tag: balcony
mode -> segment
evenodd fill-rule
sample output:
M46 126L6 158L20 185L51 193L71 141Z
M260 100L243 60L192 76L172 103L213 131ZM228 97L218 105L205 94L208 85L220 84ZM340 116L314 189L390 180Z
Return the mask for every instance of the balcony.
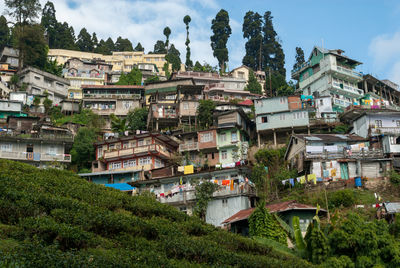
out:
M178 111L174 110L170 110L162 109L164 110L157 111L153 111L153 117L156 118L178 118Z
M82 96L86 99L132 99L139 100L141 99L141 95L139 94L92 94L86 93Z
M309 160L314 159L360 159L373 158L371 159L378 158L383 158L383 151L381 150L361 150L359 151L353 151L350 153L346 152L348 151L334 152L327 152L329 151L321 152L310 152L306 153L305 158Z
M130 156L137 156L146 155L152 153L159 154L161 157L170 158L172 157L172 153L167 150L163 145L157 144L150 144L152 145L147 145L130 148L125 148L114 150L109 150L105 151L103 157L105 158L103 159L122 158Z
M342 91L346 93L348 93L356 97L362 97L364 94L363 90L358 88L352 87L344 84L344 85L337 82L333 82L332 84L334 88Z
M34 134L22 134L11 132L9 133L5 132L1 132L0 134L0 138L4 138L2 137L8 138L28 140L48 140L52 141L73 142L73 140L74 140L72 135L64 134L52 134L48 133Z
M352 79L360 80L364 77L363 76L361 73L348 68L346 68L342 66L331 66L332 70L344 75Z
M198 150L199 150L199 143L197 142L193 142L191 143L180 144L179 147L179 152L189 151Z
M67 162L71 162L71 155L67 154L53 154L43 153L45 154L39 153L15 152L10 152L0 151L0 158L3 158L13 160L17 160L38 161L48 161Z
M372 136L373 135L378 135L382 134L389 135L400 135L400 127L376 127L373 125L371 125L369 129Z
M105 76L104 74L96 74L78 73L66 73L65 76L67 78L86 78L97 79L104 80Z

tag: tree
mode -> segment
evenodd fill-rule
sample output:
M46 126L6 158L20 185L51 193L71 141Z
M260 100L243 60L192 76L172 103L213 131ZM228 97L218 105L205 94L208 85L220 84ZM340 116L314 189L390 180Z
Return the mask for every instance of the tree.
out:
M135 51L144 51L144 49L139 41L137 45L134 50Z
M287 245L287 237L285 232L273 215L271 215L265 207L265 201L261 201L250 216L248 222L249 220L249 235L252 237L260 237L265 238L276 241L285 245Z
M5 17L4 16L0 16L0 50L4 48L5 46L9 44L10 38L10 30L7 24L7 21Z
M215 191L218 190L218 185L208 181L204 181L201 183L197 184L195 188L196 204L194 211L195 213L200 219L205 220L205 217L209 201L213 200L212 199L212 196Z
M264 70L261 60L262 38L262 18L260 14L256 12L255 14L253 11L249 11L245 14L242 29L243 33L243 37L247 39L245 46L246 53L242 61L244 65L245 65L255 70Z
M169 49L169 37L171 33L171 30L168 26L164 28L163 33L166 37L166 40L164 46L165 44L165 50L168 51Z
M251 69L249 72L249 79L248 83L245 88L245 90L247 90L251 92L251 93L258 94L262 95L262 87L260 84L257 80L255 76L253 71Z
M111 55L113 50L114 52L115 50L115 45L112 39L109 37L106 41L105 43L107 48L107 52L108 51L110 52L107 54Z
M92 37L93 51L94 52L98 45L98 41L97 36L95 32L93 32Z
M200 100L199 103L199 105L197 109L199 124L202 128L208 128L212 126L213 122L213 112L216 106L214 102L211 100Z
M39 0L5 0L5 4L8 9L6 12L8 16L15 18L15 25L14 29L17 40L17 46L19 50L19 61L18 72L22 67L22 62L24 58L24 54L27 53L22 46L24 42L25 35L24 31L26 26L33 22L38 16L41 9L41 4L40 6Z
M110 115L111 123L111 128L114 133L124 134L128 129L127 122L127 118L124 118L118 117L113 114Z
M154 46L153 54L167 54L167 51L166 46L164 42L160 40L158 40Z
M185 43L187 52L186 53L186 60L185 64L187 69L191 69L193 67L193 63L190 58L190 50L189 43L190 45L189 34L189 24L191 21L191 17L188 15L186 15L183 20L186 26L186 32L187 36L186 37L186 41Z
M36 110L36 112L39 106L41 101L39 96L35 96L33 100L33 104Z
M172 71L179 71L181 67L181 65L180 52L176 49L174 45L172 44L169 49L168 53L165 57L166 61L172 65Z
M229 59L228 55L227 42L231 34L231 28L229 24L229 16L227 10L221 9L217 14L215 18L212 22L211 28L214 34L210 37L211 41L211 47L213 51L213 56L217 58L220 68L220 72L225 72L226 64Z
M95 129L86 127L81 127L78 131L73 144L71 151L72 160L72 164L77 164L78 170L87 169L91 169L91 163L95 158L95 152L93 144L96 140L97 135L96 134Z
M293 66L293 71L297 70L304 64L305 60L304 56L304 52L301 47L296 47L296 52L295 61L296 61L294 65Z
M132 43L127 39L123 39L120 35L117 39L117 41L115 43L115 50L118 51L122 51L120 52L127 51L133 51Z
M195 71L199 72L203 71L203 66L198 62L200 61L196 61L194 67L193 66L193 71Z
M44 71L48 72L50 73L61 77L62 76L62 72L63 66L62 64L57 64L57 63L56 59L53 60L47 59L44 67Z
M75 42L75 32L72 26L69 26L67 22L63 22L65 23L57 23L56 27L57 37L54 41L54 46L49 48L56 48L74 50L80 50Z
M147 126L147 122L148 110L145 108L136 108L133 110L128 112L127 117L127 121L128 129L134 132L137 130L146 130Z
M142 81L142 74L140 70L136 67L134 67L128 74L122 73L121 74L121 75L118 82L115 84L120 85L141 85Z
M144 84L147 84L155 82L160 81L159 76L155 75L153 76L151 76L147 78L144 82Z
M14 45L19 48L22 53L23 57L21 59L25 65L32 66L36 67L43 70L46 64L47 60L47 56L48 48L44 36L44 31L42 26L38 24L31 24L23 26L24 29L22 31L21 26L15 26L13 30L16 38L13 41Z
M295 92L295 86L292 80L290 80L288 84L283 85L276 89L276 96L290 96L294 94Z
M81 51L88 52L92 52L94 47L93 44L91 35L87 32L86 28L82 28L78 36L78 39L76 43L78 47Z
M271 69L275 74L279 74L286 78L286 70L284 66L285 62L285 56L279 40L273 26L272 20L273 18L270 11L266 11L263 18L264 20L264 24L262 29L263 31L263 46L262 53L263 65L263 69Z
M56 18L56 14L55 8L53 3L49 1L47 1L42 11L41 25L44 27L47 36L48 44L50 48L55 48L56 40L59 36L57 35L59 35L57 31L58 22Z
M257 192L257 196L261 198L259 199L265 200L266 196L265 194L267 191L268 184L267 177L267 173L263 165L259 164L256 164L252 169L250 180L255 184Z
M49 111L52 106L53 102L54 101L50 100L46 95L46 97L43 102L43 105L45 109L45 113L48 114Z

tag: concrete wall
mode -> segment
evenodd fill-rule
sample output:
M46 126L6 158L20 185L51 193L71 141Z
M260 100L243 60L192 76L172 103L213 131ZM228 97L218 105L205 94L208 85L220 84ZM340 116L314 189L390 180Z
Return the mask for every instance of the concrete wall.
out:
M309 126L309 116L307 111L301 111L284 112L259 116L256 117L257 131L265 130L269 130L282 128L286 128L304 126ZM265 117L266 115L268 122L262 124L262 117Z
M254 101L255 110L255 114L257 115L259 114L274 113L278 112L287 111L289 110L288 102L288 98L286 97L277 97L275 98L263 99L259 99Z
M22 110L22 102L6 101L1 100L0 103L0 111L4 111L21 112Z
M250 199L246 196L231 196L233 197L228 197L221 199L214 199L209 202L206 214L206 222L214 225L215 226L222 226L221 223L228 218L232 216L241 210L245 209L250 208Z

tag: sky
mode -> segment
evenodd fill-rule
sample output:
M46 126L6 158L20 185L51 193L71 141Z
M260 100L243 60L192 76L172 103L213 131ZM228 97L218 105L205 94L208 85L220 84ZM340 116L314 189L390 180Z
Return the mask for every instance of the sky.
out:
M112 37L114 42L118 36L129 39L135 47L139 41L143 46L146 52L151 51L157 40L164 40L163 30L165 26L170 26L172 33L169 40L181 51L181 60L185 61L185 44L186 32L183 18L186 14L191 16L190 33L192 60L217 65L210 46L211 22L220 9L225 9L229 13L232 32L228 42L229 56L228 68L231 70L240 66L245 52L245 40L242 33L243 16L249 10L263 14L267 11L272 11L274 28L280 38L285 55L287 74L289 79L295 56L295 47L299 46L304 50L306 61L314 45L330 49L343 49L347 56L363 63L358 70L375 76L380 79L389 79L400 85L400 1L394 0L301 0L249 0L245 1L227 0L172 0L166 1L154 0L53 0L58 21L67 22L74 27L77 36L81 28L85 27L90 33L96 32L98 39ZM0 11L5 9L4 1L0 0ZM40 0L43 7L47 0Z

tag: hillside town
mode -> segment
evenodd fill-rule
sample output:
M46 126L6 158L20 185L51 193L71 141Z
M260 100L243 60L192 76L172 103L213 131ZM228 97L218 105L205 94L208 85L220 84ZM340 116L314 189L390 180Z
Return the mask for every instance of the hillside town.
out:
M255 236L253 215L262 212L273 216L274 230L297 229L303 237L322 221L330 223L338 214L333 208L373 209L372 216L391 225L400 209L398 199L384 191L387 185L400 183L400 85L366 72L362 62L352 57L353 52L334 47L326 48L320 45L305 48L309 55L297 46L296 61L289 76L278 56L284 50L278 45L269 61L255 48L255 55L247 51L242 65L227 67L227 59L215 53L219 65L214 67L190 61L189 30L190 17L183 18L187 31L187 47L186 62L182 62L169 40L171 29L164 28L165 41L158 41L153 50L145 53L141 45L133 48L129 40L120 37L111 50L103 39L99 42L85 30L81 31L74 47L57 45L51 19L53 3L47 2L41 13L41 23L21 27L41 27L45 30L43 40L47 47L43 66L34 56L33 48L9 41L0 44L0 158L25 163L43 170L67 170L79 176L80 180L120 191L129 196L148 196L181 212L218 228L247 237ZM345 194L352 190L369 194L369 204L354 202L347 206L348 196L335 207L330 206L335 192ZM307 202L306 195L322 194L317 203ZM292 247L289 238L266 237ZM223 21L228 12L222 9L214 19ZM273 23L269 11L264 16L265 24ZM210 42L221 45L216 31ZM326 261L304 258L316 264ZM245 17L255 19L248 11ZM92 48L88 50L85 43L91 43Z

